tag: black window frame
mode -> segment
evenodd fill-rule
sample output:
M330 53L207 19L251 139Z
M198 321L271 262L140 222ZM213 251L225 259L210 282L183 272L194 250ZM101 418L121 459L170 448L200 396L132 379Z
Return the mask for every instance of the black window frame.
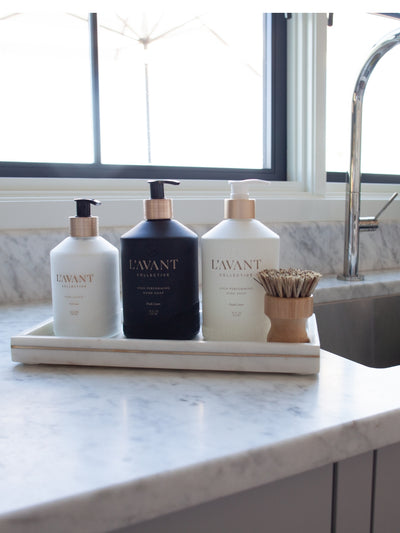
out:
M93 127L94 162L86 164L64 163L48 163L0 161L0 178L89 178L112 179L193 179L216 180L256 178L273 181L286 181L286 157L287 153L286 134L286 95L287 65L286 20L284 13L264 13L264 66L265 64L265 48L269 46L272 60L271 107L271 168L250 169L246 168L225 168L145 165L122 165L101 163L99 84L97 13L89 13L89 33L91 60ZM267 17L271 17L271 35L267 35ZM264 71L264 84L267 77ZM266 120L264 104L264 122Z
M394 174L383 174L365 173L361 173L361 183L386 184L400 184L400 175ZM346 183L348 180L348 172L338 172L329 171L327 174L327 183Z

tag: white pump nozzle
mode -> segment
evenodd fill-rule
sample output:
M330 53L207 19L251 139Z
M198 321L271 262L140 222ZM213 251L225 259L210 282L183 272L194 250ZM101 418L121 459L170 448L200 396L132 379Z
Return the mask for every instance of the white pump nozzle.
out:
M265 180L257 179L248 179L244 180L227 181L231 185L231 190L230 199L242 199L246 200L249 199L249 195L248 188L249 184L253 182L259 182L268 185L271 183Z
M248 180L229 181L231 188L230 199L226 198L224 201L224 218L226 219L230 218L237 219L250 219L255 217L255 200L249 198L248 186L252 182L260 182L264 184L269 184L269 182L258 179L246 179Z

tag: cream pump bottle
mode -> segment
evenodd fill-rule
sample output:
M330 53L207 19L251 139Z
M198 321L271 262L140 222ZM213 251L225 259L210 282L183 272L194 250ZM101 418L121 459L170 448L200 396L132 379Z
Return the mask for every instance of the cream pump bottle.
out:
M224 200L224 220L201 237L202 267L202 294L203 336L205 340L228 341L252 341L265 342L270 324L264 313L264 289L254 278L256 273L264 268L279 268L279 236L255 218L255 200L249 198L248 187L251 182L260 180L244 180L240 181L229 181L231 188L230 198Z
M121 330L121 315L119 269L119 254L117 248L100 236L98 226L98 217L90 215L91 205L99 205L98 200L79 198L76 200L76 217L69 217L70 235L55 247L50 253L51 278L53 311L53 327L55 336L98 337L109 337L117 335Z

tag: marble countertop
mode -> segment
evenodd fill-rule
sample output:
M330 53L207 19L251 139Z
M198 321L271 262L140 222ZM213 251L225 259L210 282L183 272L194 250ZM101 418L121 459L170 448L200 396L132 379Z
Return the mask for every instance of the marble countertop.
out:
M391 295L400 293L400 269L371 271L364 273L364 281L354 281L350 282L337 279L337 275L324 275L318 285L314 297L315 303L322 303L340 300L347 300L356 298L377 297Z
M10 337L50 317L50 305L45 304L0 307L1 334L0 339L0 530L8 532L46 532L82 531L86 533L108 531L276 480L396 442L400 442L400 367L379 370L367 368L322 350L320 375L314 376L167 371L74 367L28 366L12 363L10 353Z

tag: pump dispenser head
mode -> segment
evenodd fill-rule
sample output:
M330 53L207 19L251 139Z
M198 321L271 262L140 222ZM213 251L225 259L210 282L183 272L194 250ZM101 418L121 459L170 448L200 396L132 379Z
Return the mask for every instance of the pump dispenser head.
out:
M181 182L174 180L149 180L150 188L150 199L144 200L144 216L146 220L152 220L171 219L173 215L172 204L172 200L164 197L164 184L179 185Z
M229 181L231 188L230 198L224 199L224 218L227 219L231 218L236 219L250 219L255 218L255 199L250 199L248 189L249 184L253 182L260 182L264 184L269 184L269 182L258 179L248 179L246 180L241 180Z
M99 231L98 216L91 216L91 205L101 205L100 201L93 199L77 198L73 200L76 202L76 217L69 217L70 227L70 235L73 237L94 237L99 235Z

